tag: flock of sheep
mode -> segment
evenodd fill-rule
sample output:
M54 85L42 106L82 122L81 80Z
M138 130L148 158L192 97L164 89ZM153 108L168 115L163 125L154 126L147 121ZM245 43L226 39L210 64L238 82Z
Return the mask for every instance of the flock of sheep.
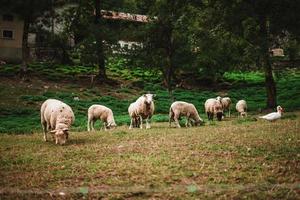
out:
M68 138L69 129L76 118L70 106L56 99L48 99L41 105L41 122L44 134L44 140L47 141L47 132L51 133L54 139L56 144L65 144ZM143 119L146 123L146 129L150 128L149 120L150 120L154 112L154 102L153 100L154 94L144 94L138 98L135 102L131 103L128 109L128 112L131 119L129 129L136 127L143 128ZM169 126L171 126L171 122L175 121L176 126L180 128L179 120L181 116L186 116L186 127L193 125L200 125L203 121L200 117L195 106L193 104L181 101L177 101L171 104L169 112ZM92 105L88 110L88 115L87 130L89 131L94 130L94 122L99 119L103 122L104 130L116 127L116 125L112 110L102 105ZM209 120L213 120L215 115L219 121L223 118L224 111L228 110L230 116L230 108L231 102L230 98L226 97L224 98L219 97L208 99L205 103L205 111ZM247 116L247 105L245 100L239 100L236 105L236 109L239 113L240 116Z

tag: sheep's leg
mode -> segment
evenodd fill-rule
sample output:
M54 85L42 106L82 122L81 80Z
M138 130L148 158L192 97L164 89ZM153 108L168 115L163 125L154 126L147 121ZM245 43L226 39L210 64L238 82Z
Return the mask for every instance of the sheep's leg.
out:
M174 117L174 119L175 123L178 128L181 128L181 126L180 126L178 118Z
M229 119L231 117L230 108L228 112L229 114Z
M44 135L44 141L47 141L47 123L46 122L42 122L42 126Z
M90 126L91 122L90 118L88 118L87 127L88 132L90 132Z
M146 119L146 129L150 129L151 128L150 125L149 121L149 117L147 118Z
M192 122L190 118L189 118L188 122L188 126L191 127L192 127Z
M91 120L91 127L92 131L95 131L94 127L95 121L96 120Z
M131 116L131 120L130 124L129 129L132 129L134 121L134 120Z
M169 118L169 127L171 127L171 123L174 119L174 114L170 109Z
M186 125L185 123L186 127L191 127L190 113L187 113L186 118Z
M141 115L140 117L139 115L140 121L140 129L142 129L143 120Z
M187 115L186 120L185 126L188 127L189 127L189 117Z
M169 127L171 127L171 116L169 119Z
M106 129L107 123L105 122L103 122L103 125L104 131L107 131L107 127Z
M134 123L134 127L138 128L140 125L140 121L139 117L136 117L134 121L135 125Z
M181 128L178 118L179 120L180 116L180 115L176 113L174 113L174 118L173 118L177 127L180 128Z

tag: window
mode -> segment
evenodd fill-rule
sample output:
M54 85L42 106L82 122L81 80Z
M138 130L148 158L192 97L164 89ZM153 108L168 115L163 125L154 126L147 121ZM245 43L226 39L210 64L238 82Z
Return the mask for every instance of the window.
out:
M13 31L11 30L3 30L2 33L2 38L9 39L13 39Z
M2 17L3 21L13 21L13 15L8 14L4 14Z

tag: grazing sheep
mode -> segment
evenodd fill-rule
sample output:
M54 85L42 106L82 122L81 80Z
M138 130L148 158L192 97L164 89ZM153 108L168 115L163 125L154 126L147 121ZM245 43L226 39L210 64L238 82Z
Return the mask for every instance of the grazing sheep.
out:
M236 105L236 109L239 114L238 116L245 117L247 117L247 104L245 100L239 100Z
M200 117L197 110L193 104L181 101L176 101L171 105L169 115L169 126L171 126L171 121L174 120L178 128L180 128L180 125L178 119L182 116L186 116L186 127L191 126L190 121L191 123L191 119L194 121L195 125L200 125L203 121Z
M88 112L88 119L87 128L89 132L92 129L94 131L94 124L99 118L103 123L103 125L105 132L108 128L109 129L116 127L116 124L114 118L113 113L111 109L101 105L93 105L89 107Z
M223 112L223 107L219 100L213 99L208 99L207 101L206 99L205 106L205 111L207 114L209 120L213 120L214 115L216 114L218 120L220 121L222 120Z
M133 117L132 126L133 128L137 128L140 127L140 120L139 116L135 115L133 115L134 119ZM135 104L133 103L132 102L128 108L128 111L129 115L134 112L134 106Z
M47 141L47 131L51 130L50 133L54 134L55 142L57 144L65 144L68 138L68 131L75 119L74 114L70 106L58 100L54 99L48 99L42 104L41 109L41 122L44 133L44 140Z
M224 111L228 111L228 115L230 118L230 109L231 103L232 103L230 98L228 97L223 97L223 98L219 96L216 98L216 99L220 101L223 107L223 111L226 112Z
M151 118L154 112L154 106L153 97L156 95L152 94L144 94L135 101L134 103L130 104L129 109L128 107L128 112L131 119L131 123L130 124L129 129L131 129L135 126L137 126L139 125L142 130L143 119L147 120L146 121L146 129L149 129L150 127L149 121Z

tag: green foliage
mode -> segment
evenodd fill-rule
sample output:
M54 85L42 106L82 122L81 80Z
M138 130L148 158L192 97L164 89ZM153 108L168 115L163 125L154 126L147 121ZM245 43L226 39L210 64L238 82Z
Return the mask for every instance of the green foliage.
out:
M107 106L113 110L117 125L129 125L130 121L127 110L129 104L138 98L141 94L149 91L156 94L155 100L155 114L152 119L153 122L167 122L168 118L169 108L172 102L168 92L159 84L154 84L149 81L143 84L143 90L137 93L129 87L125 87L115 90L120 96L130 96L126 98L118 98L107 94L103 95L95 88L89 89L79 92L73 84L60 89L49 89L36 94L32 90L31 95L23 95L17 96L18 102L21 102L24 106L14 106L8 100L0 110L0 132L13 133L29 133L41 130L39 115L40 106L45 99L52 98L59 99L71 106L75 114L76 119L72 129L76 131L82 131L86 130L87 116L87 109L94 104L99 104ZM265 108L265 103L266 95L263 87L263 78L261 72L226 72L223 79L232 84L229 90L227 90L225 96L229 96L233 102L232 109L233 116L235 113L235 103L241 99L246 99L250 115ZM299 93L300 87L300 77L298 71L292 70L282 74L277 78L278 94L278 103L287 111L293 111L299 108L300 97ZM213 98L221 94L216 91L212 91L208 89L194 90L186 90L178 88L173 91L174 98L178 101L186 101L194 104L199 112L201 118L207 119L204 109L204 102L209 98ZM8 94L14 94L14 90L20 90L16 88L8 88L9 91L3 90L4 86L1 91L2 96ZM235 123L251 123L252 117L239 120ZM100 129L101 123L97 122L96 128ZM217 122L210 122L209 125L217 125ZM40 68L41 65L36 64L32 67ZM286 118L294 119L293 115ZM79 101L73 99L79 96ZM182 123L186 120L183 117ZM128 71L134 69L127 68Z
M129 62L125 58L119 57L111 57L108 61L107 69L110 71L111 75L120 77L126 80L140 80L153 83L161 82L161 72L156 69L147 69L139 67L136 67L130 68Z
M262 84L264 81L264 77L263 73L256 71L252 72L225 72L223 76L224 79L231 82L235 82L239 81L248 83L255 83Z

